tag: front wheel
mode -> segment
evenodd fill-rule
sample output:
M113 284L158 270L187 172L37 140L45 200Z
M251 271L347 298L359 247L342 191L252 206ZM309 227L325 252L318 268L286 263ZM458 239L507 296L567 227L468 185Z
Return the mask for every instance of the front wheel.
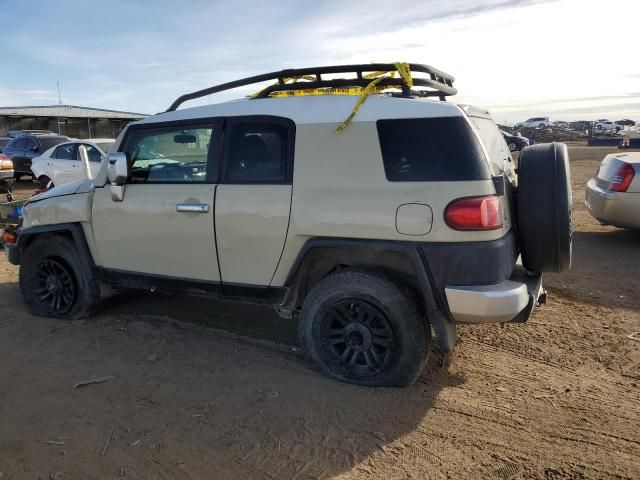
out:
M431 335L428 322L415 295L385 274L376 272L347 270L329 275L322 280L312 289L304 303L301 314L299 329L300 342L307 356L325 375L338 380L366 386L405 386L410 384L418 377L427 361L430 350Z
M508 144L508 147L511 152L516 151L518 149L516 144L513 142L512 142Z
M48 190L54 187L53 181L48 177L44 175L40 177L39 176L38 180L41 190Z
M98 298L90 271L73 242L68 238L57 235L49 235L34 239L23 251L20 267L19 285L25 303L31 313L37 315L70 319L84 318L90 314Z

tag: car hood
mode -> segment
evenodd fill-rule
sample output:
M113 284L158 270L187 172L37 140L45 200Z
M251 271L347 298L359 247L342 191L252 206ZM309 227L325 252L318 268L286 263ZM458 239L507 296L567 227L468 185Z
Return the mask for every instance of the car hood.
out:
M78 181L72 182L55 187L29 199L29 204L50 198L89 192L93 190L95 186L93 179L85 179Z

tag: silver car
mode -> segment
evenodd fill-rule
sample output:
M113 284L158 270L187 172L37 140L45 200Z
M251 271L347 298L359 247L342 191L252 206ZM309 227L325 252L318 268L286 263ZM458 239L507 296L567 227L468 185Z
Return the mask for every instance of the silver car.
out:
M588 181L586 191L585 204L591 215L601 223L629 229L640 229L640 152L630 152L628 153L617 153L607 155L601 163L595 178Z

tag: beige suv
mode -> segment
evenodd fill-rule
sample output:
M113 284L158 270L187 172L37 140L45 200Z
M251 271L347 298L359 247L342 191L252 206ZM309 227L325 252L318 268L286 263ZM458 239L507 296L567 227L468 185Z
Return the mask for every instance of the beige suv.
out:
M486 111L443 101L456 92L452 77L429 66L412 64L370 64L288 70L231 82L180 97L168 111L126 126L96 178L59 186L32 199L26 206L17 242L6 249L10 262L20 265L20 288L26 304L34 314L66 318L84 317L115 288L177 291L272 304L282 316L299 322L299 339L308 357L329 377L364 385L408 385L418 377L431 349L431 326L443 353L452 350L456 340L456 323L525 322L541 296L541 272L566 270L571 258L571 209L567 152L563 144L534 145L521 151L518 175L502 135ZM276 81L250 98L224 103L177 110L182 102L233 88L271 80Z

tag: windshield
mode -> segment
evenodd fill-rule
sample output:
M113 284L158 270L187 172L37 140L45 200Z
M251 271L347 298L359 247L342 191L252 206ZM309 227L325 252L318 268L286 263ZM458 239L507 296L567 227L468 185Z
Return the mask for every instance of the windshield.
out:
M52 147L61 143L68 141L70 139L67 137L38 137L38 142L42 145L43 149L43 150L47 150Z
M100 142L95 144L104 152L107 153L114 142Z

